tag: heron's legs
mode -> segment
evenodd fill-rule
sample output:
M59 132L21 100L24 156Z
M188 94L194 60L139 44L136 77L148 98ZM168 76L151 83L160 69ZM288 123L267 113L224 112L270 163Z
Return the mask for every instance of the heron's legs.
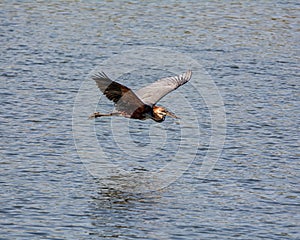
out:
M104 117L114 116L118 116L121 114L117 112L107 113L108 114L97 112L96 112L94 113L89 116L89 119L91 119L106 116Z

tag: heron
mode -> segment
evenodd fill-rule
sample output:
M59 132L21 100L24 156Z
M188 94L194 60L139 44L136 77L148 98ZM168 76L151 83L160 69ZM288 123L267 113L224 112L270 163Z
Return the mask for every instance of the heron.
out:
M112 80L103 72L98 72L91 77L96 83L101 92L110 100L114 102L115 106L115 110L110 113L105 113L95 112L88 118L91 119L100 117L119 116L129 118L142 120L151 119L157 122L163 122L167 116L174 118L178 118L175 114L163 107L155 105L157 102L169 93L188 82L192 76L192 71L188 69L188 71L180 75L160 79L149 85L142 88L135 92L129 88L117 82Z

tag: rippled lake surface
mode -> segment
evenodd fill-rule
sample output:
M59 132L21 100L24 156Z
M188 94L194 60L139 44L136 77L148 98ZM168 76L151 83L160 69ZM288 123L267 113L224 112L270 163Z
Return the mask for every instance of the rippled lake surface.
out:
M144 1L85 1L47 2L0 1L0 80L0 133L1 139L0 154L1 180L0 239L300 239L300 220L299 109L299 3L295 1L181 1L163 1L157 4ZM117 189L91 174L83 162L75 146L72 127L73 107L78 92L89 73L103 62L120 53L140 46L145 47L160 47L179 52L199 62L215 83L223 100L226 117L226 138L221 155L211 170L204 177L198 174L205 154L209 146L211 130L210 115L203 99L197 98L192 94L193 88L190 83L177 91L188 94L188 100L197 114L200 132L195 159L183 174L165 188L145 193L134 193ZM123 146L113 140L110 119L92 122L98 141L106 155L111 154L112 160L128 171L149 171L173 161L172 154L178 150L182 132L175 120L169 119L162 123L129 121L127 130L134 144ZM118 79L130 86L142 86L164 76L169 67L161 65L161 69L141 69ZM161 153L135 162L146 146L160 148L156 135L164 137L166 147L161 149ZM101 98L98 109L110 109L112 105ZM183 104L177 103L176 114L186 114ZM170 95L163 103L172 105L176 99ZM115 123L121 127L115 134L122 133L122 118ZM181 158L190 158L191 150L186 150ZM127 147L131 157L125 156L122 147ZM128 64L134 63L135 59L128 59ZM192 113L186 120L193 119ZM131 80L140 77L137 82Z

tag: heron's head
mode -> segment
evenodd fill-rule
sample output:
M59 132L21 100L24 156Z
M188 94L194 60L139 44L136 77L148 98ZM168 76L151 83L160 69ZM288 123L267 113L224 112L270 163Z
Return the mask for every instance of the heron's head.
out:
M156 106L154 106L153 109L153 118L151 118L157 122L161 122L164 121L166 116L169 116L173 118L178 118L175 114L169 111L162 107Z

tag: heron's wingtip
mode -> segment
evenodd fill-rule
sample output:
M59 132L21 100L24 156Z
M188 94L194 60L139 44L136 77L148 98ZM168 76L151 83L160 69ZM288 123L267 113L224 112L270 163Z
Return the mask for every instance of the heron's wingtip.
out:
M191 79L192 75L192 71L193 70L189 69L183 74L185 79L187 79L187 81Z
M190 69L188 69L186 73L190 75L192 75L192 70Z
M92 79L95 80L99 79L108 78L108 77L105 73L104 71L97 71L99 72L94 72L91 76Z

